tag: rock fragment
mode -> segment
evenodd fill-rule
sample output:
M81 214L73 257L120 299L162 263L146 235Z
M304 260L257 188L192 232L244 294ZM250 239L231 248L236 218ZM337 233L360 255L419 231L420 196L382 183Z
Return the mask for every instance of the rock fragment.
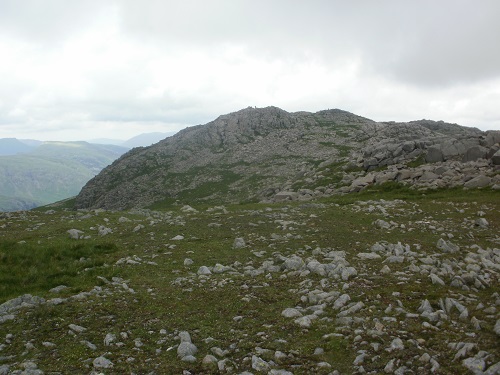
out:
M233 241L233 246L231 246L235 249L237 249L244 248L246 245L245 240L242 238L235 238L234 243Z
M108 359L103 356L101 356L96 358L92 361L94 368L99 369L108 369L113 367L113 363Z
M84 232L80 230L75 229L71 229L66 232L68 233L70 238L73 239L77 240L81 238L83 238Z
M198 350L196 346L192 343L190 335L187 331L183 331L179 333L179 337L181 341L177 349L177 353L179 358L186 361L190 362L191 360L192 359L188 357L194 357Z

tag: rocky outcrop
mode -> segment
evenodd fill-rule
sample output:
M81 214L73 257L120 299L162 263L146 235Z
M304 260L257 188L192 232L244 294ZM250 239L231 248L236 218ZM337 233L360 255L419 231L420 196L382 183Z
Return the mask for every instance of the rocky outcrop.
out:
M495 170L487 160L483 159L477 161L464 163L457 161L453 161L439 162L431 164L426 164L416 167L408 167L405 165L393 165L382 171L375 171L359 176L359 173L351 175L354 179L349 187L344 187L338 190L342 192L352 192L359 191L366 187L373 185L379 185L391 181L409 185L417 189L461 187L468 188L483 188L489 186L495 187L500 186L500 177Z
M282 183L323 161L332 159L345 164L349 158L349 151L368 138L363 128L368 124L373 126L373 121L339 110L322 111L313 114L305 112L289 113L275 107L260 109L249 108L220 117L206 125L188 128L150 147L134 149L118 160L89 182L77 197L77 208L102 207L113 209L121 209L129 207L144 207L163 200L212 200L237 201L271 195L282 190Z
M371 185L392 181L408 183L431 187L463 186L478 175L494 176L494 167L500 164L500 131L486 132L453 124L424 120L407 123L380 123L340 110L326 110L315 113L303 112L289 113L276 107L260 108L249 108L222 116L207 124L191 127L150 147L133 149L103 171L85 186L76 199L76 208L94 208L121 209L179 202L185 204L196 201L218 202L309 200L316 197L361 190ZM497 183L496 178L490 178L489 187ZM479 163L477 168L469 163Z

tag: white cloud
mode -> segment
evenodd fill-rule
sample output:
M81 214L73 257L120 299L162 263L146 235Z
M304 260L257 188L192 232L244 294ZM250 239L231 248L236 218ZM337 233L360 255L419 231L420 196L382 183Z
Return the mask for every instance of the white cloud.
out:
M500 10L500 3L494 0L470 1L359 1L353 2L317 0L306 2L296 0L174 1L151 0L144 2L129 0L72 2L49 0L45 2L4 0L0 5L0 73L0 137L14 136L50 139L127 138L141 132L177 130L185 126L208 122L219 115L245 107L275 105L289 111L340 108L377 120L405 121L423 118L438 119L486 129L499 129L500 50L494 47L500 33L500 24L494 19Z

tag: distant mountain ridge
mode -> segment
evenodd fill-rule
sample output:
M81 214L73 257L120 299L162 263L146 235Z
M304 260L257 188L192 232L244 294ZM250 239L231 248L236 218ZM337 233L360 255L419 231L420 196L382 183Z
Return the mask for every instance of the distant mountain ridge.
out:
M107 165L131 148L149 146L174 134L174 132L142 133L125 141L109 139L96 139L96 143L80 141L74 142L43 141L28 139L0 138L0 211L10 211L30 209L76 195L87 181Z
M356 191L381 181L399 181L424 182L422 166L419 170L411 170L425 163L485 160L487 166L491 164L500 142L500 132L486 132L453 124L428 120L413 121L408 123L378 122L338 109L320 111L315 113L303 112L289 113L276 107L248 108L221 116L207 124L186 128L175 135L149 147L131 150L88 182L77 197L76 208L91 208L123 209L133 207L157 207L177 201L188 204L192 202L229 202L278 200L283 199L308 199L319 196ZM449 186L458 183L464 184L469 177L475 177L473 171L466 177L451 171L435 185L445 182ZM434 183L441 175L432 171L424 176ZM484 181L495 185L497 177L493 174ZM408 170L402 176L398 168Z
M129 149L112 145L96 145L85 142L44 142L37 147L33 147L27 152L14 155L0 156L0 211L25 210L64 199L76 195L87 181L102 170L106 166Z
M155 132L151 133L146 133L140 134L134 137L129 139L121 144L121 146L130 148L139 147L146 147L158 142L162 140L175 134L175 132Z
M118 146L130 148L139 147L146 147L158 142L166 138L175 134L175 132L154 132L150 133L143 133L133 137L127 140L109 139L108 138L94 139L88 141L89 143L118 145Z
M30 151L34 149L34 146L30 146L27 144L15 138L2 138L0 141L0 156L13 155L21 153L25 153Z

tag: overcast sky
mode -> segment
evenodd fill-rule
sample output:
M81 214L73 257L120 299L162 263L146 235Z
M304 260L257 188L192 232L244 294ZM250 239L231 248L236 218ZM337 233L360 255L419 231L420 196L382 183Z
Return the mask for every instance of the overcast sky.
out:
M251 106L263 107L273 105L291 112L339 108L378 121L409 121L423 118L457 123L486 130L500 128L500 0L307 0L73 0L0 0L0 138L11 137L47 140L79 140L97 138L126 139L143 132L172 131L210 121L219 115Z

